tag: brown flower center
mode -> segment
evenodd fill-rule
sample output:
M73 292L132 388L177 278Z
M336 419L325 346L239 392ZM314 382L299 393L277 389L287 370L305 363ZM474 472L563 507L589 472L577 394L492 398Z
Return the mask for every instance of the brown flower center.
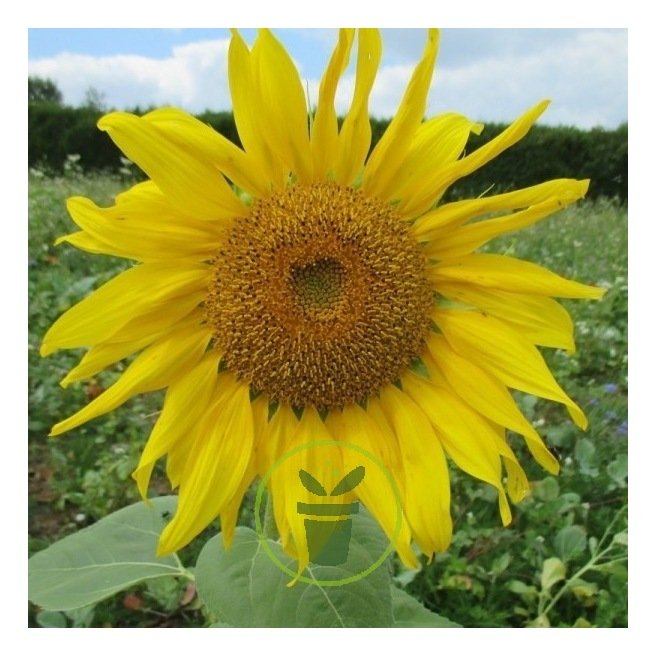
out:
M236 220L227 232L224 246L213 262L213 275L206 306L207 317L214 330L215 345L223 354L224 364L257 391L268 395L270 400L302 407L312 405L320 409L332 409L363 400L399 377L421 350L430 325L429 314L434 295L425 273L425 257L393 207L350 188L325 183L291 187L279 194L255 202L248 216Z

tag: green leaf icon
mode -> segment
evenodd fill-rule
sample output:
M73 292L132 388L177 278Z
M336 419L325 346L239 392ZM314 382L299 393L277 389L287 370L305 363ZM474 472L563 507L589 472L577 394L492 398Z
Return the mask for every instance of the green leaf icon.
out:
M316 495L321 496L328 496L326 491L319 481L318 481L308 472L300 468L299 473L299 477L304 487L310 492Z
M331 492L331 496L341 495L352 490L363 480L365 473L365 466L358 466L343 477Z

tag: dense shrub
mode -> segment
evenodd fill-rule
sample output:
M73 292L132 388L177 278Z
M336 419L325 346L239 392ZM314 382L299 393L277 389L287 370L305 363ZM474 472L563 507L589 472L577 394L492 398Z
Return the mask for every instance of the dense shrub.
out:
M452 198L479 195L491 186L497 192L538 183L547 179L562 177L588 178L592 180L589 197L615 197L623 201L627 200L628 126L624 124L614 130L597 128L587 131L571 127L534 127L526 138L485 167L459 182L448 194ZM92 107L71 108L48 102L39 101L28 103L29 125L29 144L28 159L30 167L42 167L60 173L68 154L80 154L80 164L85 171L117 171L121 168L120 153L107 136L95 128L100 112ZM232 113L206 111L198 117L235 143L240 144ZM480 136L472 135L467 151L471 152L499 134L505 126L498 124L488 124ZM388 124L386 120L372 119L373 143L378 141Z

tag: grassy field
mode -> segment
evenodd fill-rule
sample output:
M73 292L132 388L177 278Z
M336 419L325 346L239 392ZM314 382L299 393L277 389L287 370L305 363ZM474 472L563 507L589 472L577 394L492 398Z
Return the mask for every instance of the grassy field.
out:
M530 259L568 277L609 289L602 302L565 302L576 323L577 353L571 357L557 350L544 353L561 385L585 410L591 423L587 433L580 432L568 419L561 407L520 394L517 401L558 455L563 469L559 477L544 475L517 441L512 442L533 483L533 494L516 507L511 527L501 527L493 490L453 470L453 512L456 531L452 548L416 573L397 569L396 582L428 607L465 626L627 626L626 516L627 505L627 211L616 203L601 201L571 208L533 228L493 243L489 250ZM88 255L67 246L53 247L54 238L74 230L63 203L68 196L83 195L105 204L128 183L114 176L84 176L73 170L60 179L31 174L29 189L29 355L30 551L38 551L54 540L138 499L130 475L159 409L162 398L156 394L132 400L127 405L60 438L46 438L49 428L101 392L118 376L118 370L63 391L57 383L79 358L80 353L62 352L42 360L37 351L45 330L59 314L126 266L122 260ZM205 621L190 589L169 580L136 589L95 607L67 615L30 610L30 624L46 626L202 626ZM162 475L158 475L154 489L168 490ZM191 560L198 547L193 545L180 556ZM246 507L242 521L248 522L250 510Z

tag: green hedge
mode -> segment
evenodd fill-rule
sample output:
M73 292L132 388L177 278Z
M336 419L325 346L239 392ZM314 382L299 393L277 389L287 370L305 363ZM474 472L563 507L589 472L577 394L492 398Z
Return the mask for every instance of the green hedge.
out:
M614 197L627 201L628 130L625 124L614 130L596 129L586 131L570 127L534 127L525 139L482 169L456 184L449 192L449 198L477 196L493 185L494 193L538 183L548 179L560 177L588 178L592 180L589 197ZM28 107L29 127L28 160L30 167L41 167L54 172L60 172L68 154L80 154L80 164L86 171L103 169L117 171L121 166L119 151L107 136L95 127L101 113L91 107L73 108L46 102L29 102ZM232 113L226 112L206 112L198 116L235 143L240 144ZM505 126L489 123L479 137L473 135L466 149L470 152L500 133ZM388 121L372 119L373 143L378 140L386 128Z

